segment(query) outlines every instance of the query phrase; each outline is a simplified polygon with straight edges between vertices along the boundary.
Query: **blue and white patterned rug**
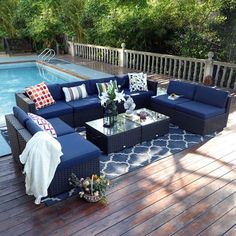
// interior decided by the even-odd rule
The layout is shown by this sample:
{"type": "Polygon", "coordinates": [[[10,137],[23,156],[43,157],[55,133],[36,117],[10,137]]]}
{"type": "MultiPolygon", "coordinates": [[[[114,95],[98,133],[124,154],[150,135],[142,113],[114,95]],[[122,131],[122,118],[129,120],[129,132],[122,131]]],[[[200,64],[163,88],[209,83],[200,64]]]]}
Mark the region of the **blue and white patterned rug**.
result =
{"type": "Polygon", "coordinates": [[[121,175],[147,165],[148,164],[166,157],[198,144],[215,136],[215,134],[211,135],[207,135],[203,136],[187,132],[171,124],[170,125],[169,133],[164,136],[154,139],[150,141],[144,142],[142,144],[138,144],[133,147],[125,149],[120,152],[114,153],[108,155],[102,155],[100,159],[101,169],[101,173],[110,179],[121,175]]]}
{"type": "MultiPolygon", "coordinates": [[[[169,133],[164,136],[145,142],[138,144],[133,147],[125,149],[119,152],[106,155],[102,155],[100,159],[101,173],[110,179],[117,177],[126,173],[142,167],[171,155],[192,147],[200,143],[208,140],[214,137],[216,134],[201,136],[202,135],[193,134],[181,129],[174,125],[170,124],[170,128],[169,133]]],[[[68,192],[63,193],[53,198],[46,198],[44,201],[48,206],[56,203],[78,193],[78,189],[74,189],[68,192]]],[[[84,130],[79,134],[85,135],[84,130]]]]}

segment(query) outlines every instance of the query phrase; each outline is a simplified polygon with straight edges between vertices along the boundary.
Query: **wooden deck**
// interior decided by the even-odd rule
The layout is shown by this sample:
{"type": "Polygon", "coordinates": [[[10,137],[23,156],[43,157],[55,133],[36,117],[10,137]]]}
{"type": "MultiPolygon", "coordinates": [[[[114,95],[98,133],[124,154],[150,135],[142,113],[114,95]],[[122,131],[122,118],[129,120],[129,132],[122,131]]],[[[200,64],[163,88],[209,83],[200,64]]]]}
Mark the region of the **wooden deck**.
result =
{"type": "Polygon", "coordinates": [[[204,235],[208,236],[223,235],[236,235],[236,113],[236,97],[232,103],[228,126],[223,132],[216,137],[195,147],[173,155],[115,179],[109,191],[107,205],[98,204],[90,204],[76,197],[71,198],[49,207],[43,205],[37,206],[33,203],[34,197],[25,196],[24,179],[10,155],[0,159],[0,235],[104,235],[167,235],[204,235]]]}

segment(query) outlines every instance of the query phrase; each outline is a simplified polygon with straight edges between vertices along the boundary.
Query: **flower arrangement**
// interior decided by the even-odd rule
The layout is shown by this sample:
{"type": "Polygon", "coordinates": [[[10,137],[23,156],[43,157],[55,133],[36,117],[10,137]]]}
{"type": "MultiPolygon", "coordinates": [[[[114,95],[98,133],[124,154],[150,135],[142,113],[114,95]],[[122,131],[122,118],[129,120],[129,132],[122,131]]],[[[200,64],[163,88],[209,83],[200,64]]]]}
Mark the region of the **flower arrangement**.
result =
{"type": "Polygon", "coordinates": [[[80,187],[81,189],[81,191],[79,193],[80,197],[85,199],[90,202],[96,202],[100,200],[104,202],[106,202],[107,201],[106,196],[106,192],[110,183],[110,181],[106,179],[102,176],[92,175],[92,177],[83,178],[79,179],[73,172],[71,175],[71,178],[69,178],[69,183],[75,187],[80,187]]]}
{"type": "Polygon", "coordinates": [[[107,86],[106,91],[107,92],[102,92],[102,95],[100,97],[102,106],[106,106],[110,104],[110,103],[114,103],[116,102],[120,103],[121,101],[125,101],[125,93],[124,95],[123,91],[119,92],[117,86],[115,85],[117,84],[112,81],[110,81],[107,86]]]}

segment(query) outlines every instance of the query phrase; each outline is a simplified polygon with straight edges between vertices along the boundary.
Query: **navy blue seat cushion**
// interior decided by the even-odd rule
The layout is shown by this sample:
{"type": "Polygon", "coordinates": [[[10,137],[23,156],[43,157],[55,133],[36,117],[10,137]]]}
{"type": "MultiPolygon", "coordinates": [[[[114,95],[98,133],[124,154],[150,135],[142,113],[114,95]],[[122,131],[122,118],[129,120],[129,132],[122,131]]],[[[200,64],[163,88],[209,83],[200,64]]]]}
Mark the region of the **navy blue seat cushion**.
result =
{"type": "Polygon", "coordinates": [[[128,89],[129,87],[129,79],[128,74],[123,74],[125,75],[116,75],[117,85],[119,86],[120,90],[128,89]]]}
{"type": "Polygon", "coordinates": [[[75,131],[75,130],[59,118],[50,118],[52,119],[48,119],[48,120],[51,124],[55,130],[57,135],[57,136],[61,136],[67,134],[74,133],[75,131]]]}
{"type": "Polygon", "coordinates": [[[130,91],[129,89],[125,89],[124,91],[125,95],[129,95],[134,99],[137,97],[150,97],[155,95],[153,91],[138,91],[130,92],[130,91]]]}
{"type": "Polygon", "coordinates": [[[62,115],[68,114],[68,113],[72,114],[73,112],[73,108],[70,106],[64,101],[60,101],[62,100],[58,101],[54,104],[38,110],[36,110],[36,114],[41,116],[45,118],[49,118],[58,117],[62,115]]]}
{"type": "Polygon", "coordinates": [[[189,99],[193,99],[195,92],[195,85],[190,83],[179,81],[171,80],[169,83],[167,91],[168,94],[176,93],[175,94],[184,96],[184,97],[189,99]]]}
{"type": "Polygon", "coordinates": [[[192,101],[192,100],[182,97],[177,98],[179,99],[173,100],[168,99],[169,94],[163,94],[165,95],[160,95],[152,98],[152,102],[166,106],[170,108],[175,108],[176,104],[178,104],[192,101]]]}
{"type": "Polygon", "coordinates": [[[148,107],[149,103],[150,105],[151,96],[155,95],[153,91],[138,91],[130,92],[130,90],[128,89],[124,89],[125,96],[126,95],[130,95],[133,99],[136,105],[136,109],[143,107],[148,107]]]}
{"type": "MultiPolygon", "coordinates": [[[[91,92],[89,80],[81,80],[83,81],[78,81],[66,83],[60,84],[61,88],[61,91],[63,87],[72,87],[79,86],[83,84],[85,84],[86,90],[88,94],[91,94],[91,92]]],[[[63,98],[61,99],[65,100],[64,92],[62,90],[63,96],[62,94],[63,98]]]]}
{"type": "Polygon", "coordinates": [[[229,94],[228,92],[214,88],[203,86],[198,85],[197,87],[196,85],[196,92],[194,98],[195,101],[197,101],[214,106],[222,108],[225,108],[229,94]]]}
{"type": "Polygon", "coordinates": [[[90,87],[90,91],[87,93],[90,95],[98,95],[98,92],[96,84],[97,83],[109,82],[110,80],[114,80],[117,78],[114,76],[111,77],[99,79],[95,79],[89,80],[90,87]]]}
{"type": "Polygon", "coordinates": [[[94,96],[89,96],[85,98],[77,100],[71,101],[66,104],[70,105],[74,110],[82,110],[87,109],[96,108],[101,106],[100,100],[97,95],[92,95],[94,96]]]}
{"type": "Polygon", "coordinates": [[[95,158],[99,157],[101,152],[100,149],[77,133],[71,133],[73,134],[69,134],[58,137],[57,138],[62,147],[63,156],[61,156],[61,163],[59,164],[57,169],[64,169],[73,166],[77,165],[78,163],[82,163],[95,158]]]}
{"type": "Polygon", "coordinates": [[[187,102],[179,104],[178,103],[175,107],[176,110],[195,116],[204,119],[206,119],[220,115],[225,113],[225,109],[209,105],[194,101],[190,101],[192,102],[187,102]]]}
{"type": "Polygon", "coordinates": [[[30,117],[26,122],[26,127],[29,132],[33,135],[39,131],[43,131],[30,117]]]}
{"type": "Polygon", "coordinates": [[[63,99],[63,95],[61,87],[59,84],[47,84],[47,86],[51,94],[54,99],[54,100],[58,101],[56,100],[61,100],[63,99]]]}
{"type": "Polygon", "coordinates": [[[28,115],[19,107],[14,106],[13,109],[13,113],[14,115],[23,126],[25,127],[26,122],[29,118],[30,119],[28,115]]]}

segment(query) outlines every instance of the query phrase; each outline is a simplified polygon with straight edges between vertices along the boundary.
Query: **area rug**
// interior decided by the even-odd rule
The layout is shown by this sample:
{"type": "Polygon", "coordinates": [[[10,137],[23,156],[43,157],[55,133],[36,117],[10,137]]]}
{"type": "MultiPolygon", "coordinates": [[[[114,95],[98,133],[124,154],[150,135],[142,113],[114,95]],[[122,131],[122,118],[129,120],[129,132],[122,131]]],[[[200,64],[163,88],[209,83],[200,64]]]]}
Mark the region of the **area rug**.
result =
{"type": "Polygon", "coordinates": [[[0,130],[0,158],[11,154],[11,150],[9,145],[9,141],[7,133],[7,131],[6,127],[1,127],[0,130]]]}
{"type": "MultiPolygon", "coordinates": [[[[206,141],[210,139],[216,135],[216,133],[210,135],[200,136],[202,135],[193,134],[181,129],[171,124],[170,125],[169,133],[164,136],[139,144],[135,145],[134,147],[128,148],[116,153],[112,153],[108,155],[102,155],[100,158],[101,174],[107,178],[112,179],[119,176],[142,167],[171,155],[192,147],[202,142],[206,141]]],[[[79,189],[72,189],[71,191],[61,194],[53,198],[48,198],[44,199],[45,204],[49,206],[54,204],[71,196],[78,194],[79,189]]],[[[85,134],[85,130],[78,130],[79,133],[84,136],[85,134]]]]}

